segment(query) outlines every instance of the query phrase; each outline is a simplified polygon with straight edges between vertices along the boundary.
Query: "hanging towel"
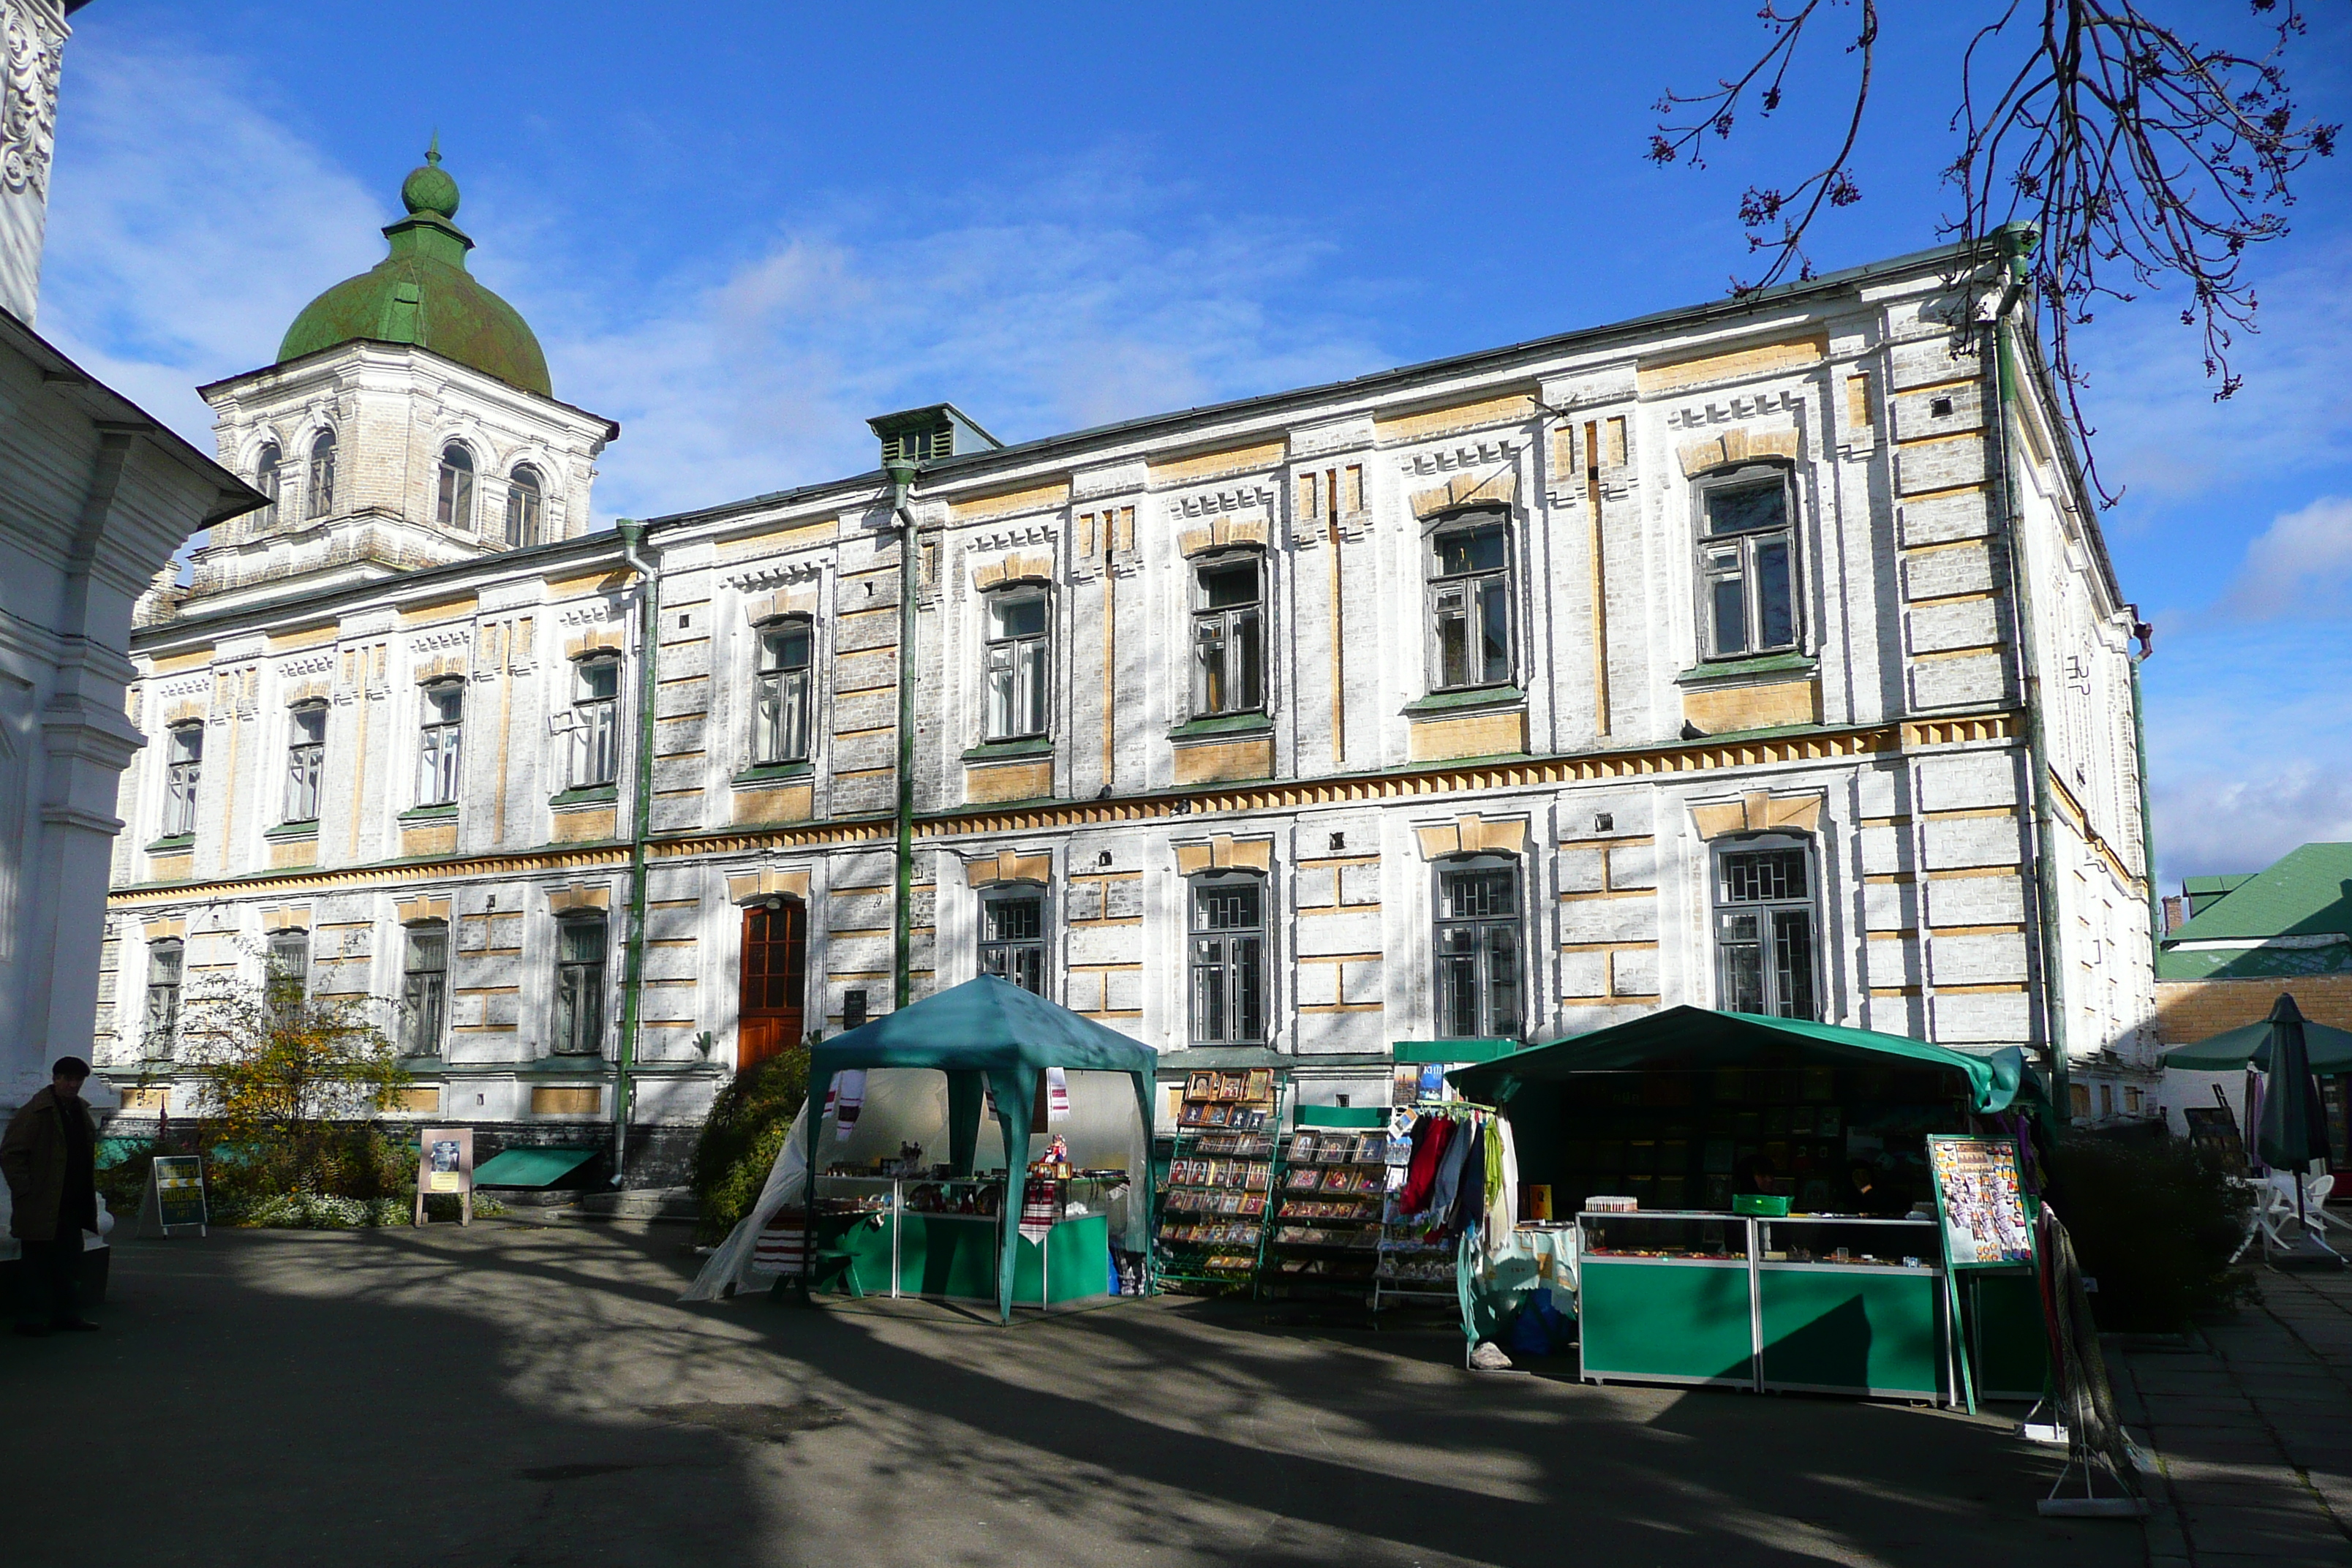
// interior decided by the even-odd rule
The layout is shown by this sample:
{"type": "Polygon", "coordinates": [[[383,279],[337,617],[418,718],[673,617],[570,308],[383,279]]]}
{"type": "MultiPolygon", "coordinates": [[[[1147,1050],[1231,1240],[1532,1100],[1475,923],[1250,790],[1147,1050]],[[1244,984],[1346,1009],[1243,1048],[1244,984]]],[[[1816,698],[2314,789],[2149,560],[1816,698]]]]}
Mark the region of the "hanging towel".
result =
{"type": "Polygon", "coordinates": [[[1451,1129],[1444,1153],[1438,1163],[1436,1178],[1430,1193],[1426,1211],[1431,1222],[1443,1226],[1447,1222],[1459,1188],[1463,1171],[1475,1139],[1473,1127],[1448,1123],[1451,1129]]]}
{"type": "Polygon", "coordinates": [[[1045,1070],[1048,1091],[1047,1121],[1049,1124],[1066,1121],[1070,1116],[1070,1103],[1066,1068],[1049,1066],[1045,1070]]]}
{"type": "Polygon", "coordinates": [[[1412,1148],[1407,1176],[1399,1196],[1400,1213],[1415,1215],[1423,1209],[1432,1190],[1452,1124],[1446,1118],[1426,1115],[1416,1121],[1412,1131],[1412,1148]]]}
{"type": "Polygon", "coordinates": [[[866,1079],[866,1069],[845,1069],[836,1075],[832,1098],[835,1119],[837,1142],[847,1142],[852,1135],[861,1110],[866,1079]]]}
{"type": "Polygon", "coordinates": [[[1484,1237],[1488,1258],[1495,1258],[1509,1248],[1518,1215],[1517,1173],[1515,1146],[1510,1122],[1506,1117],[1496,1117],[1489,1128],[1487,1204],[1484,1237]]]}

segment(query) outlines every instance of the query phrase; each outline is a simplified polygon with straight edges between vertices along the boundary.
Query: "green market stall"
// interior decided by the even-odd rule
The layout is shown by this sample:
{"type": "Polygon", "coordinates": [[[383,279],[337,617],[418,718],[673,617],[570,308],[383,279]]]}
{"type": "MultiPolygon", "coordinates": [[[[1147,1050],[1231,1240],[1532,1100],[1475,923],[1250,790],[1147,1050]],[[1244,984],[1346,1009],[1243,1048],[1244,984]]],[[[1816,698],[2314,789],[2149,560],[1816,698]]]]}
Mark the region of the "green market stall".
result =
{"type": "MultiPolygon", "coordinates": [[[[1577,1267],[1581,1373],[1586,1380],[1706,1384],[1933,1400],[1952,1394],[1955,1349],[1923,1147],[1926,1135],[1977,1130],[2024,1132],[2014,1109],[2033,1084],[2016,1048],[1979,1056],[1864,1029],[1681,1006],[1452,1072],[1448,1079],[1468,1099],[1497,1106],[1512,1124],[1524,1211],[1549,1203],[1577,1267]],[[1779,1201],[1748,1196],[1763,1171],[1790,1189],[1779,1201]],[[1848,1178],[1856,1161],[1884,1180],[1867,1194],[1848,1178]]],[[[1982,1392],[2032,1399],[2042,1385],[2043,1334],[2035,1279],[2022,1270],[1969,1277],[1968,1340],[1982,1392]]]]}
{"type": "MultiPolygon", "coordinates": [[[[1108,1222],[1100,1213],[1067,1219],[1058,1192],[1039,1202],[1024,1176],[1047,1069],[1126,1075],[1147,1151],[1156,1051],[994,976],[981,976],[815,1045],[810,1056],[813,1093],[847,1071],[929,1069],[945,1077],[948,1158],[935,1186],[954,1200],[929,1212],[912,1212],[903,1199],[904,1176],[875,1178],[898,1184],[887,1205],[868,1201],[829,1214],[810,1184],[809,1223],[817,1258],[850,1270],[855,1278],[917,1281],[922,1294],[993,1298],[1005,1322],[1017,1300],[1050,1305],[1106,1293],[1109,1254],[1108,1222]],[[992,1104],[1002,1137],[1005,1169],[1001,1177],[975,1170],[984,1106],[992,1104]]],[[[1140,1228],[1149,1234],[1150,1172],[1131,1169],[1129,1201],[1147,1205],[1140,1228]]],[[[819,1135],[831,1118],[806,1117],[808,1170],[819,1172],[819,1135]]]]}

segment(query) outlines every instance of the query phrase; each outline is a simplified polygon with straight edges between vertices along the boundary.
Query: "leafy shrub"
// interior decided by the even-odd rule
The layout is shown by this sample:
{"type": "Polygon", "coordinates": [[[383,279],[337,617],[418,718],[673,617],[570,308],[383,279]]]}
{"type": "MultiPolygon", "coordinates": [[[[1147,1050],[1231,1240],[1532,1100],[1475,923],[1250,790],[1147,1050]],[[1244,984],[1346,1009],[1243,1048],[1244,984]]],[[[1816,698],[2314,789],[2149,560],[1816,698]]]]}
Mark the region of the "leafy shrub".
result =
{"type": "Polygon", "coordinates": [[[2252,1272],[2228,1261],[2244,1234],[2252,1197],[2216,1163],[2180,1139],[2118,1141],[2073,1132],[2060,1136],[2051,1152],[2049,1199],[2071,1233],[2084,1271],[2099,1284],[2090,1301],[2103,1331],[2178,1332],[2200,1317],[2225,1311],[2257,1296],[2252,1272]]]}
{"type": "Polygon", "coordinates": [[[698,1241],[721,1241],[753,1206],[770,1173],[793,1119],[806,1098],[810,1057],[807,1046],[793,1045],[746,1071],[739,1072],[718,1097],[698,1138],[690,1166],[689,1181],[698,1204],[698,1241]]]}
{"type": "MultiPolygon", "coordinates": [[[[411,1225],[413,1218],[413,1197],[359,1199],[312,1193],[277,1194],[253,1200],[231,1199],[215,1208],[214,1223],[230,1226],[307,1229],[352,1229],[411,1225]]],[[[456,1221],[460,1215],[459,1199],[454,1195],[427,1195],[427,1218],[436,1221],[456,1221]]],[[[504,1204],[477,1193],[474,1206],[475,1217],[488,1217],[508,1213],[504,1204]]]]}
{"type": "MultiPolygon", "coordinates": [[[[299,1151],[285,1137],[268,1131],[245,1142],[226,1142],[227,1129],[209,1121],[180,1121],[161,1141],[151,1140],[96,1173],[98,1188],[120,1223],[135,1223],[155,1154],[204,1153],[209,1215],[220,1226],[328,1229],[408,1224],[412,1218],[417,1154],[400,1133],[372,1123],[316,1125],[303,1131],[299,1151]]],[[[456,1196],[427,1196],[428,1216],[455,1220],[459,1213],[456,1196]]],[[[478,1192],[474,1203],[477,1216],[508,1213],[498,1201],[478,1192]]]]}

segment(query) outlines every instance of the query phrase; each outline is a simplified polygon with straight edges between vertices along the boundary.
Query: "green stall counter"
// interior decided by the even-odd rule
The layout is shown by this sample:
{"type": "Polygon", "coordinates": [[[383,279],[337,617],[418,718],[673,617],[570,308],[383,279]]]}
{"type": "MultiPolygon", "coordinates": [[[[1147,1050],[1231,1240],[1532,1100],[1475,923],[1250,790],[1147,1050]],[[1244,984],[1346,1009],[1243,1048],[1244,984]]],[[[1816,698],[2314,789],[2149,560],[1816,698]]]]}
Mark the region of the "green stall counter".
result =
{"type": "MultiPolygon", "coordinates": [[[[829,1175],[821,1179],[825,1188],[854,1193],[867,1206],[859,1212],[819,1212],[816,1227],[818,1251],[847,1250],[859,1290],[874,1296],[919,1295],[948,1299],[994,1300],[1002,1224],[1001,1215],[916,1210],[906,1205],[907,1188],[926,1184],[890,1178],[852,1178],[829,1175]]],[[[1014,1304],[1035,1307],[1061,1307],[1107,1296],[1110,1275],[1108,1215],[1097,1213],[1055,1219],[1036,1240],[1027,1234],[1019,1237],[1014,1276],[1014,1304]]],[[[945,1184],[986,1186],[985,1181],[945,1184]]]]}
{"type": "Polygon", "coordinates": [[[1745,1260],[1629,1258],[1587,1258],[1580,1277],[1580,1329],[1583,1379],[1752,1385],[1754,1379],[1748,1270],[1745,1260]]]}

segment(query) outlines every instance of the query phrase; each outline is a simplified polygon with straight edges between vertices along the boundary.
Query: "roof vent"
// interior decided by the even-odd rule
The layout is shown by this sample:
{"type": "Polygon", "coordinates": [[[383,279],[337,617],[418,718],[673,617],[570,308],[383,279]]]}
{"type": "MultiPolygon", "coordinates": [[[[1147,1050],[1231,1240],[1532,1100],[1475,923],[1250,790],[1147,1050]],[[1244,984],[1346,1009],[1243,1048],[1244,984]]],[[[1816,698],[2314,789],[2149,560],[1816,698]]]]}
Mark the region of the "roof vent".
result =
{"type": "Polygon", "coordinates": [[[887,465],[895,462],[929,463],[950,458],[999,449],[1005,445],[981,427],[952,404],[939,404],[869,418],[869,427],[880,440],[882,462],[887,465]]]}

